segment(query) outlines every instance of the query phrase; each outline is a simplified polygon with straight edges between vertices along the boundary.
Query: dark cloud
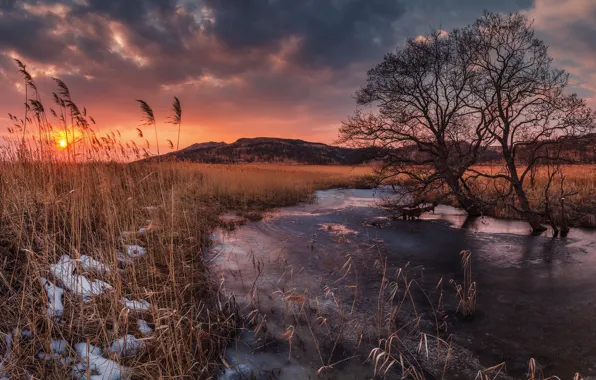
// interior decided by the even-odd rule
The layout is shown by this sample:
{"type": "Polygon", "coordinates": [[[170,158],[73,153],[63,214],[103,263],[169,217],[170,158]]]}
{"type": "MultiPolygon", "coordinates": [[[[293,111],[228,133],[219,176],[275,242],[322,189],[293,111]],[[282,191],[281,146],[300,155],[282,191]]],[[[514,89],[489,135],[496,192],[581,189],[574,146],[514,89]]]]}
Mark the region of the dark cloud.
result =
{"type": "Polygon", "coordinates": [[[14,9],[16,6],[16,0],[0,0],[0,11],[8,11],[14,9]]]}
{"type": "Polygon", "coordinates": [[[124,1],[110,0],[89,0],[85,3],[73,6],[72,17],[77,18],[85,18],[89,15],[102,16],[102,20],[115,21],[124,24],[130,33],[131,43],[136,46],[153,45],[158,45],[161,53],[166,54],[176,53],[184,50],[183,42],[185,38],[195,34],[198,28],[191,15],[177,12],[178,9],[184,9],[173,0],[128,0],[124,1]]]}
{"type": "MultiPolygon", "coordinates": [[[[502,0],[497,4],[491,0],[148,0],[24,0],[20,1],[0,0],[0,86],[7,89],[0,97],[3,105],[0,114],[8,112],[3,107],[23,104],[10,99],[21,96],[14,84],[18,77],[9,55],[15,53],[40,72],[36,79],[48,96],[53,86],[50,79],[42,79],[43,73],[59,76],[68,83],[74,96],[95,113],[96,119],[110,125],[127,125],[134,129],[139,118],[134,102],[136,98],[148,99],[160,114],[165,114],[174,95],[182,97],[188,124],[201,124],[212,133],[228,133],[232,138],[259,132],[276,125],[271,134],[293,136],[300,133],[318,138],[317,131],[334,129],[330,126],[348,115],[354,106],[352,94],[363,81],[367,69],[406,39],[429,31],[432,26],[449,29],[472,22],[484,10],[510,12],[530,7],[533,0],[502,0]]],[[[207,135],[190,139],[211,139],[207,135]]]]}
{"type": "Polygon", "coordinates": [[[232,49],[239,50],[270,46],[274,48],[286,38],[292,36],[300,38],[300,46],[294,57],[305,65],[326,65],[343,66],[386,50],[394,40],[392,25],[404,14],[404,3],[399,0],[346,0],[336,1],[330,0],[304,1],[282,0],[273,1],[265,0],[246,1],[242,0],[206,0],[207,5],[212,9],[215,21],[210,31],[232,49]]]}
{"type": "Polygon", "coordinates": [[[37,61],[44,62],[51,62],[57,60],[63,53],[65,46],[63,42],[48,33],[57,22],[56,18],[51,16],[39,17],[21,12],[14,6],[8,6],[2,10],[3,14],[0,18],[0,50],[14,50],[37,61]]]}

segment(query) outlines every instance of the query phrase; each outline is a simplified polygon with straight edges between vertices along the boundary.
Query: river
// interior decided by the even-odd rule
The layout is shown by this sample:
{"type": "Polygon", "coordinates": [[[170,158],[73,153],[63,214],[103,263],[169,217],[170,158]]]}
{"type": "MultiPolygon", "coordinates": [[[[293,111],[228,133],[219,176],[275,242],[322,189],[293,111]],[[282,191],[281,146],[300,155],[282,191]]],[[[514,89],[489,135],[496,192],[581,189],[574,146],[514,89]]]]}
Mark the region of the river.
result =
{"type": "Polygon", "coordinates": [[[576,371],[585,376],[596,376],[596,304],[596,231],[572,229],[567,239],[530,235],[527,223],[482,217],[471,219],[458,209],[442,206],[414,221],[391,220],[378,204],[387,194],[380,190],[357,190],[335,189],[316,192],[316,202],[280,209],[259,222],[249,223],[229,232],[218,231],[213,237],[214,244],[207,258],[217,276],[221,277],[223,293],[235,298],[241,314],[250,321],[239,333],[237,342],[228,350],[225,360],[228,368],[222,379],[244,378],[249,372],[257,379],[371,379],[376,371],[379,378],[399,378],[403,373],[398,361],[385,373],[392,360],[403,360],[414,378],[473,378],[480,369],[505,362],[507,375],[498,378],[525,378],[530,359],[534,358],[545,374],[571,378],[576,371]],[[476,283],[477,302],[473,319],[457,315],[458,301],[454,284],[461,283],[463,276],[460,257],[461,250],[472,251],[472,278],[476,283]],[[394,349],[378,359],[369,355],[380,339],[391,337],[394,349]]]}

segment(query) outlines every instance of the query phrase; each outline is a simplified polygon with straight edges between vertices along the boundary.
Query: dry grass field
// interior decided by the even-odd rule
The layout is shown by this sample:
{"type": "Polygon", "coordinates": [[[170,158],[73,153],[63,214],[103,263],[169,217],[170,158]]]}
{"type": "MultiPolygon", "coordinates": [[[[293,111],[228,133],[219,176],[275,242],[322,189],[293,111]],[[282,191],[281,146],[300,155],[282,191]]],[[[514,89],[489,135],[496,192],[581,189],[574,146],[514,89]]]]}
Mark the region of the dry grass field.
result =
{"type": "Polygon", "coordinates": [[[363,168],[259,165],[212,165],[173,163],[154,165],[91,163],[72,164],[52,162],[23,161],[0,164],[0,294],[1,378],[22,378],[31,375],[35,378],[58,379],[96,375],[103,376],[118,364],[123,366],[121,372],[139,378],[207,378],[217,367],[217,361],[236,324],[234,304],[218,295],[218,284],[209,275],[203,257],[203,250],[208,246],[210,233],[220,223],[218,216],[229,211],[253,214],[272,208],[310,200],[315,189],[350,185],[370,169],[363,168]],[[102,355],[95,347],[105,348],[102,355]]]}
{"type": "MultiPolygon", "coordinates": [[[[560,198],[565,197],[566,212],[571,226],[596,227],[596,165],[566,165],[561,167],[561,173],[554,176],[547,195],[554,206],[555,217],[560,217],[560,198]],[[564,193],[561,193],[561,179],[563,179],[564,193]]],[[[544,210],[545,189],[549,179],[548,167],[537,167],[533,181],[530,177],[526,181],[526,189],[529,201],[534,210],[544,210]]],[[[503,181],[480,178],[473,182],[481,198],[489,202],[494,202],[499,199],[499,194],[503,192],[505,188],[503,181]]],[[[496,206],[486,211],[491,216],[514,219],[520,218],[519,214],[513,209],[500,205],[498,201],[496,206]]],[[[503,169],[496,166],[482,166],[473,168],[484,173],[496,174],[503,169]]]]}
{"type": "MultiPolygon", "coordinates": [[[[553,218],[561,218],[561,199],[564,198],[565,206],[565,214],[570,226],[596,228],[596,165],[582,164],[580,165],[562,165],[557,173],[553,176],[547,193],[551,206],[553,218]],[[563,191],[561,191],[561,180],[563,184],[563,191]]],[[[482,177],[476,177],[472,179],[468,178],[468,185],[472,190],[474,195],[484,202],[483,211],[485,215],[508,219],[523,219],[521,215],[514,209],[508,206],[503,200],[518,202],[512,194],[508,194],[509,185],[505,180],[482,177]]],[[[542,213],[545,209],[545,190],[549,181],[549,168],[545,166],[537,166],[533,176],[528,175],[524,183],[525,189],[532,209],[542,213]]],[[[420,198],[426,201],[437,199],[444,203],[458,207],[457,201],[452,196],[444,197],[448,192],[447,188],[439,190],[434,190],[420,198]]],[[[474,171],[492,175],[504,173],[504,167],[496,165],[474,166],[474,171]]],[[[390,182],[397,185],[408,186],[408,181],[403,177],[392,178],[390,182]]],[[[473,176],[475,173],[469,171],[468,176],[473,176]]]]}

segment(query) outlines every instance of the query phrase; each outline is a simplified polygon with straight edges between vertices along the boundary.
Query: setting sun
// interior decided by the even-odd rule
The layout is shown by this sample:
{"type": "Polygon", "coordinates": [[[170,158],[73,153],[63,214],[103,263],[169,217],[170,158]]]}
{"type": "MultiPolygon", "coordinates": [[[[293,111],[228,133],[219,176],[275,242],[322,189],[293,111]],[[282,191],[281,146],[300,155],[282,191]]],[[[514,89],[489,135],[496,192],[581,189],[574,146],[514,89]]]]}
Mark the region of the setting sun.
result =
{"type": "Polygon", "coordinates": [[[62,149],[66,148],[68,145],[67,141],[64,139],[62,139],[58,141],[58,146],[62,149]]]}

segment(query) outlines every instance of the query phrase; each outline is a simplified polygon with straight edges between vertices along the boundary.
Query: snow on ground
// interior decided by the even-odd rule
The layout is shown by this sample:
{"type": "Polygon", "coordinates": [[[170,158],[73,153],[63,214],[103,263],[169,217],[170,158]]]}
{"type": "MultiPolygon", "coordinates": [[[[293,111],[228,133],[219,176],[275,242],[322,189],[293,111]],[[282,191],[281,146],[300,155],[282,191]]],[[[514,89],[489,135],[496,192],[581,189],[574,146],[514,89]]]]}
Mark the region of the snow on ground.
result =
{"type": "Polygon", "coordinates": [[[143,247],[138,245],[124,245],[124,253],[120,252],[118,257],[119,261],[125,262],[128,258],[136,258],[144,255],[147,254],[147,250],[143,247]]]}
{"type": "Polygon", "coordinates": [[[130,334],[128,334],[123,337],[114,341],[107,350],[110,352],[116,354],[118,358],[128,357],[132,357],[138,355],[140,351],[144,349],[146,345],[145,342],[138,339],[134,336],[130,334]]]}
{"type": "Polygon", "coordinates": [[[114,361],[103,357],[101,348],[82,342],[84,343],[75,343],[74,348],[81,361],[77,362],[73,368],[72,374],[75,379],[90,380],[119,380],[126,376],[130,372],[128,368],[120,365],[114,361]],[[91,372],[91,376],[87,378],[87,371],[91,372]]]}
{"type": "Polygon", "coordinates": [[[143,336],[148,336],[152,334],[153,330],[146,321],[142,319],[138,319],[137,322],[137,326],[139,330],[143,336]]]}
{"type": "MultiPolygon", "coordinates": [[[[4,364],[9,360],[12,352],[14,338],[18,336],[26,338],[33,338],[33,331],[26,329],[20,330],[16,328],[13,328],[12,331],[7,334],[5,338],[6,349],[5,356],[0,358],[0,380],[10,380],[9,373],[7,372],[4,364]]],[[[32,379],[34,378],[31,375],[27,373],[25,378],[32,379]]]]}
{"type": "Polygon", "coordinates": [[[151,306],[151,305],[148,301],[142,300],[131,300],[128,298],[124,297],[120,300],[125,306],[133,311],[148,311],[151,306]]]}
{"type": "MultiPolygon", "coordinates": [[[[50,265],[49,271],[53,278],[60,283],[63,287],[58,286],[44,277],[40,277],[40,282],[46,292],[48,298],[47,315],[53,318],[60,318],[64,312],[63,296],[65,289],[82,297],[85,302],[90,300],[94,296],[102,294],[114,288],[108,283],[101,280],[93,280],[83,275],[76,274],[77,267],[84,272],[93,272],[105,274],[112,272],[108,266],[87,255],[81,255],[79,260],[72,259],[69,255],[63,255],[56,263],[50,265]]],[[[36,357],[41,360],[55,360],[65,365],[73,364],[72,374],[75,379],[88,380],[118,380],[129,377],[130,369],[120,365],[115,361],[103,357],[102,349],[84,342],[73,345],[77,357],[67,356],[69,343],[62,339],[52,339],[49,352],[40,351],[36,357]]],[[[120,358],[134,356],[146,347],[146,343],[130,334],[114,341],[107,350],[120,358]]],[[[6,370],[4,364],[9,358],[12,348],[14,336],[18,334],[23,337],[32,337],[33,333],[29,330],[19,331],[15,329],[5,336],[7,350],[5,356],[0,359],[0,380],[9,380],[9,374],[6,370]]],[[[135,258],[147,254],[147,249],[138,245],[123,245],[125,253],[119,253],[119,260],[124,261],[129,258],[135,258]]],[[[149,310],[152,304],[145,300],[132,300],[123,296],[121,300],[125,307],[138,312],[149,310]]],[[[145,320],[137,319],[137,326],[143,336],[148,336],[154,331],[145,320]]],[[[141,227],[137,233],[147,232],[151,227],[150,223],[148,227],[141,227]]]]}
{"type": "Polygon", "coordinates": [[[64,290],[43,277],[40,277],[40,281],[45,290],[47,294],[49,303],[48,302],[47,312],[48,316],[52,318],[57,317],[61,317],[64,311],[64,307],[62,299],[63,298],[64,290]]]}
{"type": "MultiPolygon", "coordinates": [[[[50,349],[50,353],[42,352],[38,353],[37,357],[41,360],[55,360],[65,365],[72,365],[72,375],[74,379],[87,380],[117,380],[129,378],[131,374],[130,368],[121,365],[117,362],[104,357],[102,348],[83,342],[75,344],[73,348],[76,354],[75,356],[67,356],[69,349],[68,341],[60,339],[52,339],[50,349]]],[[[145,347],[146,343],[131,335],[126,336],[113,342],[107,350],[110,353],[115,353],[119,358],[135,356],[145,347]]],[[[8,374],[3,370],[2,363],[0,365],[0,380],[8,379],[8,374]]]]}
{"type": "Polygon", "coordinates": [[[110,273],[110,268],[106,265],[102,263],[87,255],[80,255],[80,266],[83,271],[93,271],[99,273],[110,273]]]}
{"type": "Polygon", "coordinates": [[[78,275],[74,273],[76,268],[76,262],[67,255],[63,255],[57,263],[50,265],[50,272],[56,279],[60,280],[66,289],[78,295],[82,296],[85,301],[90,300],[93,296],[98,295],[113,289],[111,285],[104,281],[100,280],[90,280],[86,277],[82,275],[78,275]]]}
{"type": "Polygon", "coordinates": [[[52,339],[50,346],[50,352],[48,353],[42,351],[37,354],[38,359],[47,361],[52,360],[56,360],[60,362],[64,365],[75,363],[75,359],[67,356],[68,342],[62,339],[52,339]]]}

